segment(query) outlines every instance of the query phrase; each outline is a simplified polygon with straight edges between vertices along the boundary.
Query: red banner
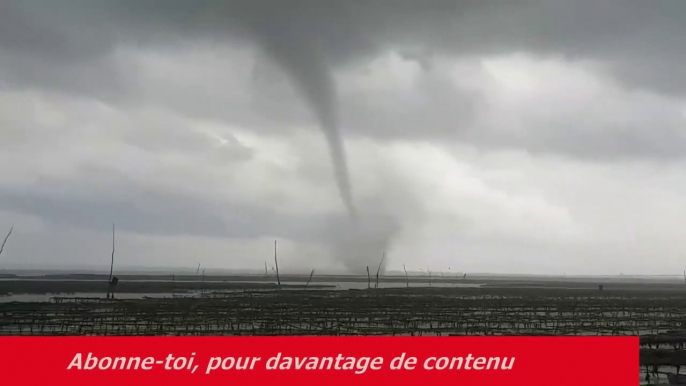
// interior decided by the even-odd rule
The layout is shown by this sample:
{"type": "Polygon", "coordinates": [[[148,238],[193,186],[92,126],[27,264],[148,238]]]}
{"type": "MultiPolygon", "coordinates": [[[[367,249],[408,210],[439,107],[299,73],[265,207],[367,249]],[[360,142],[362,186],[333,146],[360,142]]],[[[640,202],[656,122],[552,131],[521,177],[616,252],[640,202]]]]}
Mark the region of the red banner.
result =
{"type": "Polygon", "coordinates": [[[271,383],[281,385],[319,385],[374,386],[415,384],[438,385],[498,385],[559,386],[626,385],[639,384],[639,337],[5,337],[0,339],[0,372],[3,384],[15,386],[24,385],[166,385],[265,385],[271,383]]]}

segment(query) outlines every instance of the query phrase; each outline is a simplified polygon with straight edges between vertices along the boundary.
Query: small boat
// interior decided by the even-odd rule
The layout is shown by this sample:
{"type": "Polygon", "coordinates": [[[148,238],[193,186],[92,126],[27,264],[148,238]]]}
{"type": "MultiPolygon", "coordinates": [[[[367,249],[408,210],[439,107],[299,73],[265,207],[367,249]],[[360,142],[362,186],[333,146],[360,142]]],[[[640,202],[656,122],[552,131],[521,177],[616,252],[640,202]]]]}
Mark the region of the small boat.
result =
{"type": "Polygon", "coordinates": [[[666,373],[669,385],[686,385],[686,375],[680,374],[670,373],[666,373]]]}

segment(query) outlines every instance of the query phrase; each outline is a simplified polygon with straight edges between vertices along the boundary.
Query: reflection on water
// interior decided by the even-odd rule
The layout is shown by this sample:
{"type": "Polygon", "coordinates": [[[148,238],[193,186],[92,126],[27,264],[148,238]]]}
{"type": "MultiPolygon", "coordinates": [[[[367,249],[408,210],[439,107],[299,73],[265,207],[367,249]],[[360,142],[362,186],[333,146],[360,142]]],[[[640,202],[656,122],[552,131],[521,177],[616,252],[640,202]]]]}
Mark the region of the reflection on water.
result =
{"type": "MultiPolygon", "coordinates": [[[[410,288],[430,287],[445,288],[478,288],[482,286],[482,284],[473,284],[451,283],[433,283],[429,285],[426,283],[409,283],[410,288]]],[[[335,289],[343,290],[356,289],[368,289],[369,284],[364,282],[318,282],[315,284],[324,285],[335,286],[335,289]]],[[[380,282],[377,288],[406,288],[409,286],[405,283],[395,283],[391,282],[389,283],[380,282]]],[[[371,288],[376,288],[376,283],[370,283],[371,288]]],[[[330,288],[321,288],[324,289],[332,289],[330,288]]]]}
{"type": "MultiPolygon", "coordinates": [[[[15,294],[0,296],[0,303],[17,302],[49,302],[52,298],[59,297],[99,298],[106,299],[106,294],[90,293],[70,293],[68,294],[64,293],[62,294],[15,294]]],[[[161,298],[175,296],[171,293],[117,293],[115,298],[122,299],[141,299],[146,297],[153,298],[161,298]]],[[[184,296],[197,296],[197,294],[193,292],[184,293],[184,296]]]]}
{"type": "MultiPolygon", "coordinates": [[[[104,298],[106,297],[105,293],[85,292],[78,292],[76,293],[27,294],[18,294],[0,295],[0,303],[15,302],[49,302],[52,298],[59,297],[104,298]]],[[[190,290],[181,292],[133,293],[116,293],[116,298],[123,299],[160,298],[177,296],[192,297],[200,296],[206,291],[198,290],[190,290]]],[[[356,289],[360,290],[367,289],[369,284],[365,282],[315,282],[313,285],[330,287],[310,287],[309,290],[349,290],[356,289]]],[[[429,287],[444,288],[479,288],[483,284],[441,283],[433,283],[430,285],[423,283],[410,283],[409,288],[429,287]]],[[[406,288],[408,284],[402,283],[388,283],[380,282],[377,288],[406,288]]],[[[231,290],[213,290],[214,293],[220,292],[224,293],[235,292],[241,292],[245,289],[235,289],[231,290]]],[[[302,290],[304,287],[282,287],[281,290],[302,290]]],[[[235,282],[239,284],[248,283],[255,283],[259,284],[265,282],[253,281],[249,282],[248,281],[235,282]]],[[[297,284],[301,285],[306,284],[301,282],[285,282],[282,284],[297,284]]],[[[376,283],[372,282],[370,287],[375,289],[376,283]]],[[[83,281],[87,282],[91,280],[68,280],[71,281],[83,281]]],[[[273,291],[276,287],[266,290],[273,291]]]]}

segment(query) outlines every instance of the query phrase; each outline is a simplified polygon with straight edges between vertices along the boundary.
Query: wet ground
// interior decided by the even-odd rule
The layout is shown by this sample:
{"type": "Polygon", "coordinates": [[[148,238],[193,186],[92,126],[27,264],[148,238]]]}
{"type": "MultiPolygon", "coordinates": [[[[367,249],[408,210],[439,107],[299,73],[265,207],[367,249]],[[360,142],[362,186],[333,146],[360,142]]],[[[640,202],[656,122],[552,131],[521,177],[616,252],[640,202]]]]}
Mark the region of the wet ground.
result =
{"type": "MultiPolygon", "coordinates": [[[[300,334],[292,327],[309,328],[339,328],[324,333],[339,334],[342,326],[350,331],[345,334],[447,334],[467,335],[498,334],[645,335],[668,332],[677,334],[682,327],[680,321],[686,318],[686,284],[680,278],[552,278],[468,276],[437,277],[383,276],[379,278],[362,276],[328,276],[282,275],[280,286],[271,275],[204,276],[200,275],[119,275],[115,303],[103,303],[108,288],[106,275],[31,275],[0,277],[0,314],[4,315],[2,330],[13,336],[20,324],[22,334],[49,333],[76,334],[83,329],[93,329],[92,334],[120,332],[123,325],[143,331],[158,324],[181,329],[180,334],[211,334],[219,328],[222,334],[261,334],[264,328],[276,329],[276,334],[300,334]],[[366,303],[371,313],[383,311],[374,323],[361,327],[358,314],[366,303]],[[84,307],[81,312],[93,312],[100,318],[99,327],[88,324],[81,314],[72,314],[72,307],[84,307]],[[288,325],[274,324],[275,312],[282,315],[300,315],[288,325]],[[59,306],[59,302],[72,302],[74,297],[97,303],[93,306],[59,306]],[[177,313],[176,307],[189,301],[202,312],[177,313]],[[173,324],[156,320],[166,307],[173,324]],[[419,324],[404,320],[418,315],[423,320],[419,324]],[[511,317],[503,314],[502,306],[511,307],[511,317]],[[326,313],[317,316],[319,304],[326,307],[326,313]],[[301,315],[311,315],[312,323],[303,322],[301,315]],[[117,316],[102,318],[103,312],[111,312],[117,316]],[[115,310],[124,306],[125,316],[115,310]],[[243,320],[248,315],[256,320],[251,322],[243,320]],[[332,316],[331,311],[343,313],[332,316]]],[[[645,370],[641,369],[640,384],[667,384],[665,374],[645,380],[645,370]]],[[[662,366],[657,370],[674,372],[675,368],[662,366]]]]}
{"type": "MultiPolygon", "coordinates": [[[[382,276],[377,280],[375,276],[349,275],[316,275],[311,278],[307,275],[282,275],[279,286],[274,275],[143,275],[118,275],[119,281],[116,287],[117,295],[123,297],[137,297],[159,295],[189,294],[205,291],[219,291],[269,289],[337,289],[341,290],[374,288],[441,287],[524,290],[529,289],[539,289],[545,292],[570,290],[597,291],[602,286],[602,291],[621,292],[653,292],[686,293],[686,285],[681,278],[655,278],[605,277],[582,278],[548,277],[502,277],[482,275],[472,275],[465,277],[461,275],[437,276],[382,276]]],[[[18,301],[22,299],[33,299],[22,295],[69,294],[106,294],[108,290],[108,275],[68,274],[52,274],[48,275],[0,275],[0,298],[5,295],[0,301],[7,301],[9,296],[18,301]]]]}

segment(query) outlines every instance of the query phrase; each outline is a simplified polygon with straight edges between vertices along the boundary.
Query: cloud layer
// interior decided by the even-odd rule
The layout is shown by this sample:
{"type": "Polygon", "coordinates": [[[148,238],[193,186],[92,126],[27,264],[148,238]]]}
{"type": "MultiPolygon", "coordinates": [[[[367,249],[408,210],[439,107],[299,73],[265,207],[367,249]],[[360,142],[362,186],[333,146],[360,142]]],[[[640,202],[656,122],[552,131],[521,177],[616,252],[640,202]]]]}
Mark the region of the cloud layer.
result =
{"type": "Polygon", "coordinates": [[[197,266],[261,269],[279,238],[284,270],[336,269],[360,272],[376,264],[386,250],[388,268],[479,271],[549,273],[678,273],[684,269],[679,259],[686,249],[679,232],[685,204],[686,107],[683,42],[686,36],[686,6],[680,2],[523,0],[506,2],[486,1],[259,1],[17,1],[0,4],[0,225],[16,227],[3,259],[5,266],[108,265],[109,228],[114,220],[121,231],[121,260],[124,265],[197,266]],[[345,145],[349,176],[336,179],[329,149],[337,149],[337,136],[322,136],[321,125],[335,127],[345,145]],[[339,188],[349,177],[363,225],[351,230],[339,198],[339,188]]]}

